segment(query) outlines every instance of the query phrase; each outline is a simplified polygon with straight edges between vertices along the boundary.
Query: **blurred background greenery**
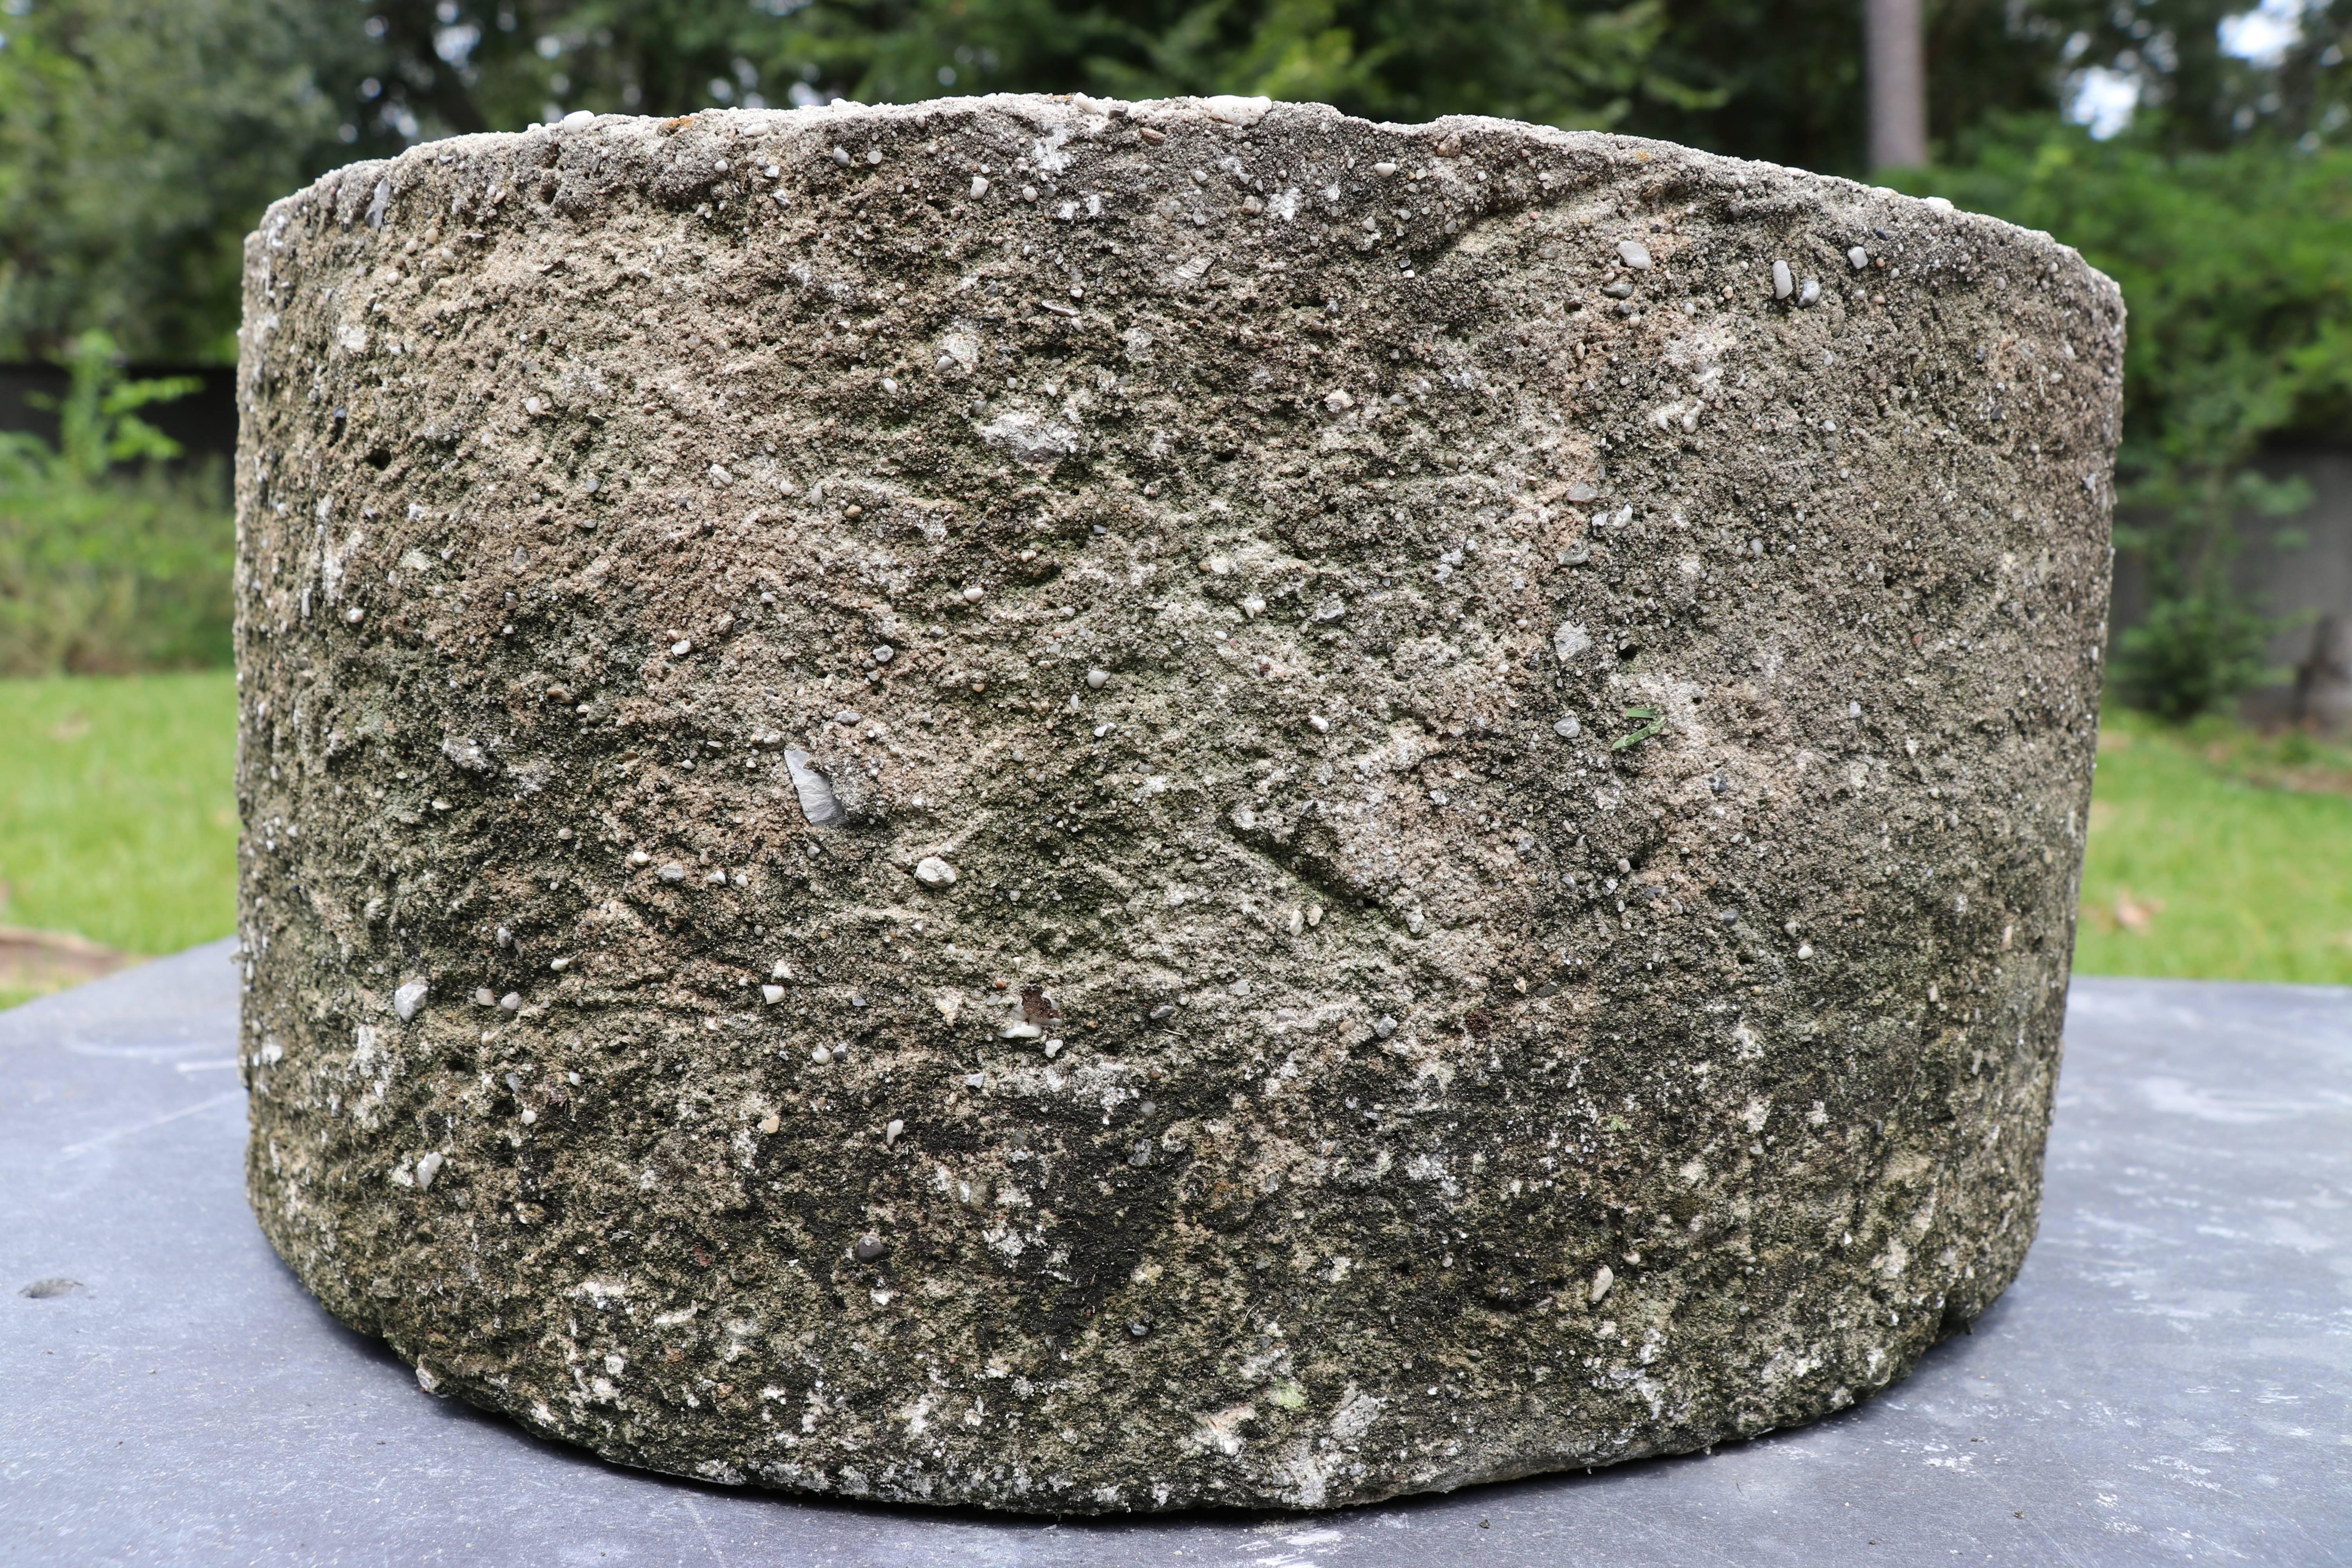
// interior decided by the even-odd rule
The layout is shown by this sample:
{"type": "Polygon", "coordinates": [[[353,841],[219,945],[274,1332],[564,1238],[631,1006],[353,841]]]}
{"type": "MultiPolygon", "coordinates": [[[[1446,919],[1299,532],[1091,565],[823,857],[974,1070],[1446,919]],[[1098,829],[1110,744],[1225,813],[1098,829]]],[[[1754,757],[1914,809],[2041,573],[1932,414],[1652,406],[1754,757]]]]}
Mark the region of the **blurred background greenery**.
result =
{"type": "Polygon", "coordinates": [[[554,120],[571,110],[656,113],[1011,90],[1265,93],[1401,121],[1465,111],[1622,132],[1883,182],[2055,233],[2122,283],[2132,313],[2118,542],[2146,604],[2117,647],[2084,892],[2085,970],[2352,982],[2352,751],[2313,733],[2246,731],[2227,718],[2241,692],[2284,676],[2265,664],[2278,624],[2232,572],[2246,517],[2295,518],[2310,486],[2265,458],[2298,443],[2344,445],[2352,429],[2352,102],[2344,67],[2352,0],[1923,0],[1927,155],[1914,167],[1870,169],[1864,12],[1886,0],[0,0],[0,359],[69,364],[54,437],[0,437],[0,925],[63,929],[130,952],[160,952],[230,929],[232,683],[226,673],[231,529],[221,466],[184,455],[142,417],[185,384],[125,373],[129,364],[233,363],[242,239],[266,204],[331,167],[434,138],[554,120]]]}

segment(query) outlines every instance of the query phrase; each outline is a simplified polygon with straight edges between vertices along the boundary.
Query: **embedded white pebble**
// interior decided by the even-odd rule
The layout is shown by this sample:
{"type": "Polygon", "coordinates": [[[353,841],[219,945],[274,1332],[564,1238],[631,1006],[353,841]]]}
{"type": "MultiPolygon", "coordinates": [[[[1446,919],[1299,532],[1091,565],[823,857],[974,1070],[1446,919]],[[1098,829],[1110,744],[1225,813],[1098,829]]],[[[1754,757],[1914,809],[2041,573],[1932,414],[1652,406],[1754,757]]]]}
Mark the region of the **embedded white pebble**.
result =
{"type": "Polygon", "coordinates": [[[1858,246],[1849,248],[1847,258],[1852,268],[1858,271],[1866,268],[1870,263],[1870,256],[1864,247],[1858,246]]]}
{"type": "Polygon", "coordinates": [[[1373,1024],[1373,1031],[1377,1038],[1387,1039],[1392,1036],[1397,1026],[1397,1021],[1391,1016],[1384,1014],[1373,1024]]]}
{"type": "Polygon", "coordinates": [[[1817,279],[1808,279],[1802,284],[1799,296],[1800,306],[1810,307],[1819,302],[1822,296],[1822,289],[1817,279]]]}
{"type": "Polygon", "coordinates": [[[692,645],[690,640],[681,638],[671,645],[669,651],[673,657],[686,657],[692,652],[692,645]]]}
{"type": "Polygon", "coordinates": [[[845,816],[827,775],[814,767],[809,755],[796,747],[785,752],[787,769],[804,818],[812,826],[828,826],[839,822],[845,816]]]}
{"type": "Polygon", "coordinates": [[[975,174],[971,179],[970,186],[971,198],[977,199],[985,195],[989,188],[989,182],[986,176],[975,174]]]}
{"type": "Polygon", "coordinates": [[[931,856],[921,858],[915,867],[913,874],[918,881],[927,889],[938,890],[952,887],[959,879],[959,874],[950,864],[940,857],[931,856]]]}
{"type": "Polygon", "coordinates": [[[728,880],[727,873],[722,869],[713,869],[706,875],[704,879],[708,884],[716,885],[725,885],[728,880]]]}
{"type": "Polygon", "coordinates": [[[684,880],[687,875],[686,869],[681,863],[670,862],[662,865],[656,874],[660,880],[670,883],[677,883],[684,880]]]}
{"type": "Polygon", "coordinates": [[[427,1152],[419,1157],[415,1163],[414,1178],[415,1186],[420,1190],[429,1188],[445,1162],[445,1157],[436,1151],[427,1152]]]}
{"type": "Polygon", "coordinates": [[[1578,737],[1580,732],[1580,720],[1573,713],[1562,717],[1555,721],[1552,727],[1556,734],[1565,739],[1573,739],[1578,737]]]}
{"type": "Polygon", "coordinates": [[[500,1009],[510,1014],[519,1012],[522,1000],[519,994],[510,992],[499,998],[498,1005],[500,1009]]]}
{"type": "Polygon", "coordinates": [[[1614,1272],[1609,1265],[1603,1263],[1596,1271],[1590,1289],[1590,1300],[1596,1304],[1601,1302],[1609,1292],[1614,1282],[1614,1272]]]}
{"type": "Polygon", "coordinates": [[[401,1022],[407,1023],[413,1020],[427,998],[429,988],[425,981],[419,979],[406,982],[395,989],[394,995],[394,1012],[401,1022]]]}
{"type": "Polygon", "coordinates": [[[1619,256],[1625,266],[1637,270],[1650,269],[1654,264],[1652,256],[1645,245],[1637,238],[1620,241],[1616,248],[1619,256]]]}
{"type": "Polygon", "coordinates": [[[779,982],[789,981],[792,977],[792,973],[787,961],[778,959],[772,966],[772,978],[779,982]]]}
{"type": "Polygon", "coordinates": [[[354,626],[360,624],[364,617],[365,610],[354,605],[346,611],[343,617],[346,623],[354,626]]]}
{"type": "Polygon", "coordinates": [[[1318,733],[1328,733],[1330,728],[1330,721],[1327,716],[1320,714],[1309,714],[1308,724],[1318,733]]]}
{"type": "Polygon", "coordinates": [[[1795,291],[1795,281],[1786,260],[1775,259],[1771,266],[1771,277],[1773,292],[1775,300],[1786,300],[1795,291]]]}
{"type": "MultiPolygon", "coordinates": [[[[635,867],[642,867],[650,863],[652,858],[649,853],[640,848],[632,851],[627,858],[627,863],[635,867]]],[[[506,942],[502,940],[500,945],[506,945],[506,942]]]]}
{"type": "Polygon", "coordinates": [[[761,984],[760,989],[762,999],[766,1005],[773,1005],[781,1002],[785,994],[785,988],[780,984],[770,983],[761,984]]]}
{"type": "Polygon", "coordinates": [[[1109,679],[1108,670],[1097,668],[1088,670],[1085,678],[1086,683],[1089,689],[1101,690],[1109,679]]]}
{"type": "Polygon", "coordinates": [[[894,1145],[904,1131],[904,1123],[902,1120],[893,1119],[887,1125],[885,1131],[885,1139],[886,1146],[894,1145]]]}
{"type": "Polygon", "coordinates": [[[476,990],[473,999],[477,1005],[487,1007],[495,1006],[497,1000],[496,994],[487,986],[476,990]]]}
{"type": "Polygon", "coordinates": [[[829,1047],[820,1045],[811,1048],[810,1060],[816,1065],[827,1065],[833,1060],[833,1054],[829,1047]]]}
{"type": "Polygon", "coordinates": [[[890,645],[877,645],[871,651],[871,657],[877,664],[887,664],[895,656],[895,650],[890,645]]]}
{"type": "Polygon", "coordinates": [[[978,603],[984,595],[984,589],[977,585],[965,587],[961,596],[966,603],[978,603]]]}

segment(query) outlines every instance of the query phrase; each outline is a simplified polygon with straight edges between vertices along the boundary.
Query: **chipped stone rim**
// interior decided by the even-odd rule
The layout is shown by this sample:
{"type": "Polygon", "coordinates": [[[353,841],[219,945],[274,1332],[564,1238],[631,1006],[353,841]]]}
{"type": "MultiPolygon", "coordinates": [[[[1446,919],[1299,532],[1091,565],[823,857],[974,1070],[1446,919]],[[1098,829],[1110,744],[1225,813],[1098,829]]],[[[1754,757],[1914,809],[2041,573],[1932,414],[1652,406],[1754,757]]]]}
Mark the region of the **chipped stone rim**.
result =
{"type": "Polygon", "coordinates": [[[2051,250],[2054,262],[2072,263],[2120,299],[2120,286],[2050,233],[1958,207],[1940,195],[1921,197],[1836,175],[1695,149],[1658,139],[1559,128],[1475,114],[1444,115],[1424,122],[1373,121],[1352,116],[1327,104],[1226,95],[1128,100],[1083,94],[996,93],[934,98],[904,104],[865,104],[848,100],[786,109],[712,108],[673,118],[582,111],[517,132],[474,132],[416,144],[390,159],[361,160],[332,170],[269,205],[258,228],[266,232],[285,212],[322,198],[332,200],[345,226],[361,218],[378,229],[393,221],[404,171],[449,155],[559,146],[586,137],[673,135],[692,129],[744,136],[803,133],[829,126],[871,124],[898,131],[967,121],[990,113],[1022,119],[1049,134],[1064,109],[1106,124],[1123,120],[1140,129],[1244,132],[1265,123],[1346,127],[1427,146],[1432,157],[1453,157],[1532,144],[1569,153],[1600,154],[1605,164],[1590,172],[1596,184],[1629,163],[1725,174],[1735,186],[1759,185],[1754,195],[1798,195],[1831,207],[1889,203],[1905,215],[1962,227],[1986,225],[1993,234],[2023,237],[2051,250]],[[1479,139],[1449,153],[1444,143],[1461,138],[1479,139]]]}

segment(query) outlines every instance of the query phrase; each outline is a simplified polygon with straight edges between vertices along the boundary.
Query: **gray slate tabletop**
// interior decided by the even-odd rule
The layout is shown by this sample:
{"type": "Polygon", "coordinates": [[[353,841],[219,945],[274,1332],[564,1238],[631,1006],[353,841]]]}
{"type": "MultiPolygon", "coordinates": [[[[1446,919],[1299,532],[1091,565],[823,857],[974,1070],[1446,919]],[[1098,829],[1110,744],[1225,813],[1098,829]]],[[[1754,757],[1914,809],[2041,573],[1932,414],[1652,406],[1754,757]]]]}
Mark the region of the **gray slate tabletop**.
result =
{"type": "Polygon", "coordinates": [[[1968,1335],[1941,1344],[1909,1380],[1836,1418],[1711,1452],[1319,1515],[1201,1513],[1118,1521],[1053,1521],[814,1501],[624,1470],[420,1391],[408,1368],[328,1317],[274,1258],[246,1209],[240,1177],[246,1110],[235,1064],[236,975],[222,942],[0,1015],[0,1552],[7,1563],[1112,1564],[1176,1563],[1281,1568],[1423,1563],[1441,1552],[1487,1564],[2352,1563],[2352,990],[2095,979],[2074,984],[2040,1236],[2018,1282],[1968,1335]]]}

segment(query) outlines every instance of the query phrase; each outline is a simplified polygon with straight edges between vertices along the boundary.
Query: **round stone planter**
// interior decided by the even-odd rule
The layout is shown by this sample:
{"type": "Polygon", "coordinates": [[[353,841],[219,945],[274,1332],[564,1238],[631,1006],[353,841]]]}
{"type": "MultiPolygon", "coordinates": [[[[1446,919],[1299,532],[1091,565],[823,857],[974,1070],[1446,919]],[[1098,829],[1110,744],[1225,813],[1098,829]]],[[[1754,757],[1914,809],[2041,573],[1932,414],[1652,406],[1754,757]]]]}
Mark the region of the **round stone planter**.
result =
{"type": "Polygon", "coordinates": [[[1402,128],[1260,100],[996,100],[606,120],[438,142],[338,173],[274,206],[248,244],[238,480],[244,1036],[253,1205],[276,1248],[334,1313],[415,1363],[419,1381],[622,1462],[733,1483],[1046,1512],[1334,1504],[1702,1447],[1822,1415],[1894,1381],[2011,1280],[2033,1232],[2095,739],[2123,331],[2117,290],[2051,238],[1884,191],[1643,142],[1465,118],[1402,128]]]}

